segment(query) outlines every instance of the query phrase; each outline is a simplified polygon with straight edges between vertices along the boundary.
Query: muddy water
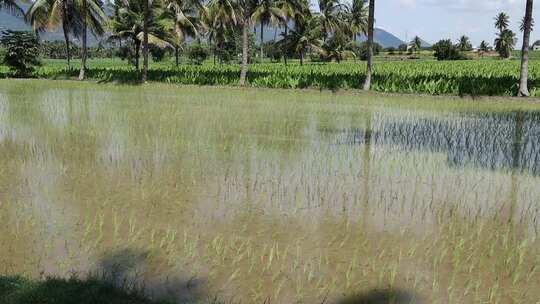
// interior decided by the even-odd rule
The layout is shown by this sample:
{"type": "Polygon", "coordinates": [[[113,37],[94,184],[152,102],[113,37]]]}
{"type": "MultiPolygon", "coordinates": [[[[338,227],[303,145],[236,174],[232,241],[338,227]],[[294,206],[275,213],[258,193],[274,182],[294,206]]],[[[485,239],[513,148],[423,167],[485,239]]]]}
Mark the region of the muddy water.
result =
{"type": "MultiPolygon", "coordinates": [[[[532,254],[519,267],[535,264],[540,196],[540,107],[536,104],[399,96],[364,95],[359,96],[309,92],[197,88],[178,88],[157,85],[138,87],[38,81],[0,81],[0,273],[21,273],[31,276],[49,275],[96,274],[123,284],[140,286],[153,296],[171,298],[180,302],[196,302],[217,296],[231,301],[254,302],[309,303],[384,288],[406,290],[406,299],[457,302],[507,297],[503,290],[493,296],[491,278],[474,279],[483,284],[471,292],[469,286],[443,278],[453,274],[470,280],[472,274],[459,271],[462,263],[442,254],[431,263],[418,251],[440,250],[451,237],[467,243],[466,235],[477,233],[480,239],[494,221],[519,230],[514,241],[525,242],[532,254]],[[458,291],[454,298],[446,292],[450,286],[458,291]],[[461,236],[457,227],[470,227],[461,236]]],[[[511,280],[516,291],[536,283],[537,272],[511,280]]],[[[479,275],[490,258],[475,256],[479,275]]],[[[485,244],[471,241],[471,250],[481,250],[485,244]]],[[[534,298],[535,294],[523,293],[524,299],[534,298]]]]}

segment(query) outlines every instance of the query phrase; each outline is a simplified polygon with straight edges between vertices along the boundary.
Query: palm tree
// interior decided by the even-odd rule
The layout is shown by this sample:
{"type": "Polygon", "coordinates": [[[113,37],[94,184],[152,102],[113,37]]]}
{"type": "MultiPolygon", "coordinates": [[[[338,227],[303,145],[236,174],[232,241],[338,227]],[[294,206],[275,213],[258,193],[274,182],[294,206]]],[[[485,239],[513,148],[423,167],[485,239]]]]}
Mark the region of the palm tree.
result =
{"type": "Polygon", "coordinates": [[[412,50],[412,51],[416,52],[421,49],[422,42],[419,36],[415,36],[411,42],[410,43],[410,47],[412,50]]]}
{"type": "Polygon", "coordinates": [[[104,32],[104,26],[106,18],[105,14],[103,10],[103,3],[98,0],[79,0],[75,3],[77,7],[76,8],[80,15],[82,26],[81,37],[82,35],[82,42],[81,63],[79,76],[79,80],[85,79],[86,73],[87,49],[87,33],[89,29],[96,35],[102,35],[104,32]]]}
{"type": "Polygon", "coordinates": [[[321,46],[323,42],[320,38],[321,36],[320,27],[318,23],[319,19],[312,17],[311,14],[306,14],[300,22],[295,22],[295,27],[282,40],[278,42],[284,49],[293,51],[300,56],[300,64],[303,65],[306,52],[310,51],[314,51],[323,55],[324,51],[321,46]]]}
{"type": "MultiPolygon", "coordinates": [[[[298,0],[277,0],[277,6],[281,9],[283,16],[283,22],[284,32],[283,36],[285,37],[288,35],[289,25],[290,21],[293,20],[297,22],[296,18],[303,14],[307,11],[309,11],[309,5],[306,1],[298,0]]],[[[283,56],[285,65],[287,64],[287,59],[288,55],[286,51],[285,51],[283,56]]]]}
{"type": "Polygon", "coordinates": [[[508,29],[504,29],[498,36],[495,40],[495,48],[499,54],[501,58],[508,58],[511,56],[511,52],[515,46],[516,40],[515,34],[510,30],[508,29]]]}
{"type": "Polygon", "coordinates": [[[509,22],[509,17],[506,13],[502,12],[501,12],[494,18],[495,20],[495,26],[499,31],[499,33],[502,33],[502,31],[508,28],[509,22]]]}
{"type": "Polygon", "coordinates": [[[526,8],[524,20],[523,25],[523,40],[521,66],[519,86],[518,96],[526,97],[530,95],[528,88],[528,71],[529,51],[529,47],[530,33],[532,29],[532,22],[533,0],[526,0],[526,8]]]}
{"type": "MultiPolygon", "coordinates": [[[[143,45],[145,10],[145,3],[147,0],[125,0],[121,1],[115,1],[115,6],[114,11],[118,11],[115,17],[110,20],[110,28],[112,33],[110,39],[120,41],[125,40],[132,41],[135,49],[135,66],[139,70],[139,58],[141,46],[143,45]]],[[[166,30],[161,23],[157,22],[158,16],[162,13],[158,1],[153,1],[150,10],[151,13],[147,23],[148,43],[157,47],[164,48],[172,46],[166,39],[166,30]]]]}
{"type": "Polygon", "coordinates": [[[367,69],[365,81],[363,87],[364,90],[370,90],[371,86],[371,80],[373,69],[373,42],[374,22],[375,4],[375,0],[369,0],[368,26],[367,45],[368,50],[367,63],[367,69]]]}
{"type": "Polygon", "coordinates": [[[251,17],[253,23],[259,23],[260,27],[260,57],[262,61],[264,55],[264,51],[263,47],[264,41],[264,27],[269,24],[276,26],[284,22],[285,18],[283,11],[280,8],[275,0],[257,0],[253,13],[251,17]]]}
{"type": "Polygon", "coordinates": [[[0,0],[0,10],[4,10],[7,11],[16,16],[24,16],[24,11],[15,0],[0,0]]]}
{"type": "Polygon", "coordinates": [[[368,10],[366,6],[367,0],[353,0],[350,6],[347,6],[347,23],[349,27],[349,31],[351,32],[351,40],[355,41],[357,33],[362,33],[367,34],[367,28],[368,10]]]}
{"type": "Polygon", "coordinates": [[[251,19],[254,12],[257,4],[255,0],[238,0],[238,5],[237,7],[238,15],[241,16],[239,23],[241,23],[242,27],[242,53],[241,70],[239,83],[243,87],[246,83],[247,72],[249,59],[249,31],[251,27],[251,19]]]}
{"type": "Polygon", "coordinates": [[[463,35],[464,36],[461,36],[458,42],[457,46],[460,50],[461,51],[469,51],[472,49],[472,45],[469,38],[467,36],[463,35]]]}
{"type": "Polygon", "coordinates": [[[325,42],[328,36],[339,30],[345,29],[343,17],[343,13],[346,7],[338,0],[319,0],[319,13],[316,15],[319,20],[319,24],[322,29],[323,39],[325,42]]]}
{"type": "Polygon", "coordinates": [[[489,44],[485,41],[482,41],[479,46],[479,52],[482,57],[483,57],[484,53],[488,52],[490,47],[489,48],[489,44]]]}
{"type": "Polygon", "coordinates": [[[216,55],[216,49],[221,47],[225,41],[225,37],[228,30],[237,25],[239,17],[237,15],[235,4],[232,0],[210,0],[210,1],[201,21],[202,21],[203,26],[207,31],[208,38],[209,42],[215,41],[214,52],[214,62],[216,55]]]}
{"type": "Polygon", "coordinates": [[[35,32],[51,31],[55,31],[61,24],[64,37],[66,48],[67,65],[70,67],[71,52],[70,49],[70,34],[78,30],[79,26],[76,21],[76,12],[75,5],[73,0],[35,0],[30,7],[26,15],[27,22],[30,23],[35,32]]]}
{"type": "Polygon", "coordinates": [[[164,16],[162,16],[162,23],[164,23],[164,27],[174,34],[170,42],[174,45],[175,53],[175,60],[177,67],[179,64],[179,50],[187,37],[195,38],[199,35],[200,23],[198,16],[200,11],[204,10],[202,3],[198,0],[164,0],[164,2],[166,9],[164,16]]]}

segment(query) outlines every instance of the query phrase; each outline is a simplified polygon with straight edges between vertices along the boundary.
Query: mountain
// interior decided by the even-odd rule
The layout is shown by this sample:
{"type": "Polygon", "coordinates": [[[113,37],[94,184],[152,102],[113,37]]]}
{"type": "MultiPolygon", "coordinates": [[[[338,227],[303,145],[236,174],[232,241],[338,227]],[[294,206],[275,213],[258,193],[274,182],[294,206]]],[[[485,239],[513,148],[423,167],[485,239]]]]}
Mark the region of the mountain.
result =
{"type": "MultiPolygon", "coordinates": [[[[374,40],[385,48],[390,47],[398,48],[400,44],[404,44],[405,42],[394,35],[380,28],[376,28],[374,31],[374,40]]],[[[282,39],[281,38],[282,29],[269,26],[264,27],[264,42],[268,42],[274,40],[274,36],[278,40],[282,39]]],[[[260,41],[260,28],[258,25],[255,29],[255,35],[257,43],[260,41]]],[[[357,35],[357,41],[363,41],[367,40],[364,35],[357,35]]],[[[422,46],[430,46],[427,42],[423,41],[422,46]]]]}
{"type": "MultiPolygon", "coordinates": [[[[406,43],[404,41],[392,34],[380,28],[376,28],[374,32],[374,40],[385,48],[390,47],[398,48],[400,44],[406,43]]],[[[30,30],[30,27],[21,20],[4,12],[0,12],[0,31],[7,29],[18,30],[30,30]]],[[[266,42],[274,40],[274,36],[277,40],[281,39],[282,28],[277,29],[273,27],[267,26],[264,29],[264,41],[266,42]]],[[[57,31],[52,33],[43,33],[39,38],[47,40],[58,40],[63,41],[63,35],[61,31],[57,31]]],[[[255,35],[257,42],[260,40],[260,27],[257,25],[255,35]]],[[[95,45],[96,41],[89,35],[89,45],[95,45]]],[[[357,40],[360,41],[365,41],[366,37],[363,35],[358,35],[357,40]]],[[[432,46],[427,42],[422,39],[422,47],[427,47],[432,46]]]]}
{"type": "MultiPolygon", "coordinates": [[[[374,31],[374,41],[381,45],[381,46],[385,48],[392,47],[397,48],[402,44],[407,43],[402,40],[394,35],[380,28],[375,28],[374,31]]],[[[366,41],[367,37],[366,36],[362,34],[363,35],[358,35],[357,40],[358,41],[366,41]]]]}

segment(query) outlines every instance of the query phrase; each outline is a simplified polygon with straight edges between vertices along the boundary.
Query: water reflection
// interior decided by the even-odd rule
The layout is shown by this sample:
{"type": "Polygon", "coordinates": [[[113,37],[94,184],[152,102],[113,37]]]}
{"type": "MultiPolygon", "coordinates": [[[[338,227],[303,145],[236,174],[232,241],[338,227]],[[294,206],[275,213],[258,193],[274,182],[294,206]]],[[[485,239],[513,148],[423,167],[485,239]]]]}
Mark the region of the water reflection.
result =
{"type": "Polygon", "coordinates": [[[325,132],[339,132],[339,142],[343,144],[362,144],[371,138],[374,144],[392,146],[404,151],[426,151],[436,153],[446,153],[448,164],[453,167],[475,166],[482,169],[511,171],[516,168],[517,172],[540,176],[540,112],[526,112],[518,111],[507,113],[489,113],[449,114],[445,117],[438,118],[406,117],[394,117],[384,119],[378,123],[378,130],[363,129],[333,130],[321,130],[325,132]]]}

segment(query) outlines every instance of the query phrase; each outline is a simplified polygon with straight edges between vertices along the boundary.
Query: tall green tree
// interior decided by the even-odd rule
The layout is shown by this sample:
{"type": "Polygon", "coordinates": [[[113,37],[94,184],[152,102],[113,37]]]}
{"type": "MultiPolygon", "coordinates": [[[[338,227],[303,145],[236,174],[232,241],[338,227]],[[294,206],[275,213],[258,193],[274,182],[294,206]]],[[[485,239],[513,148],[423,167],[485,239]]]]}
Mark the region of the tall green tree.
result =
{"type": "Polygon", "coordinates": [[[409,46],[412,50],[412,51],[416,52],[420,50],[421,48],[422,42],[419,36],[415,36],[411,41],[409,45],[409,46]]]}
{"type": "Polygon", "coordinates": [[[294,28],[278,43],[286,50],[291,50],[299,56],[301,66],[304,62],[305,54],[310,51],[321,54],[325,54],[322,48],[321,29],[318,23],[319,19],[314,17],[310,14],[305,14],[301,21],[295,23],[294,28]]]}
{"type": "Polygon", "coordinates": [[[63,32],[66,48],[67,64],[70,68],[71,53],[70,40],[70,34],[77,34],[80,29],[80,24],[77,19],[78,13],[75,6],[74,0],[36,0],[30,6],[26,15],[27,22],[30,23],[35,32],[54,31],[61,26],[63,32]]]}
{"type": "Polygon", "coordinates": [[[319,7],[319,11],[317,15],[316,15],[319,20],[319,25],[322,29],[323,40],[326,41],[326,39],[337,31],[344,30],[345,28],[344,15],[343,13],[346,8],[347,7],[338,0],[318,0],[319,7]]]}
{"type": "Polygon", "coordinates": [[[501,58],[510,58],[511,54],[516,42],[516,36],[514,32],[508,29],[504,29],[498,36],[495,40],[495,48],[496,50],[499,54],[501,58]]]}
{"type": "Polygon", "coordinates": [[[469,51],[472,49],[472,45],[469,38],[466,36],[464,35],[459,38],[458,43],[457,45],[459,50],[463,52],[465,51],[469,51]]]}
{"type": "Polygon", "coordinates": [[[249,59],[249,32],[252,24],[251,20],[257,4],[255,0],[238,0],[237,11],[240,18],[239,22],[242,28],[242,49],[241,68],[239,84],[240,86],[244,86],[246,83],[247,74],[249,59]]]}
{"type": "Polygon", "coordinates": [[[480,44],[478,49],[481,57],[482,56],[483,57],[485,53],[489,52],[490,46],[489,48],[489,44],[486,41],[482,40],[480,44]]]}
{"type": "Polygon", "coordinates": [[[499,33],[502,33],[502,31],[508,28],[509,24],[509,17],[505,12],[501,12],[494,18],[495,20],[495,26],[498,31],[499,29],[499,33]]]}
{"type": "Polygon", "coordinates": [[[519,85],[518,96],[526,97],[530,95],[528,88],[528,72],[529,54],[530,34],[532,29],[533,17],[532,19],[533,4],[533,0],[526,0],[526,8],[525,15],[523,21],[523,42],[521,56],[521,63],[520,78],[519,85]]]}
{"type": "Polygon", "coordinates": [[[81,20],[80,21],[82,25],[81,36],[82,45],[81,52],[81,62],[79,76],[79,80],[85,79],[86,75],[86,64],[88,55],[87,42],[87,34],[89,30],[96,36],[102,35],[105,31],[106,17],[103,9],[104,5],[100,0],[76,0],[75,3],[76,9],[81,20]]]}
{"type": "Polygon", "coordinates": [[[264,50],[263,46],[264,42],[264,27],[268,25],[278,26],[283,23],[285,19],[284,12],[279,8],[277,0],[256,0],[256,4],[251,18],[253,23],[258,23],[260,27],[260,57],[262,61],[264,54],[264,50]]]}
{"type": "Polygon", "coordinates": [[[202,21],[207,33],[209,42],[214,44],[214,62],[216,55],[216,50],[222,48],[226,40],[227,32],[238,25],[239,19],[237,15],[236,3],[232,0],[210,0],[206,10],[206,14],[203,17],[202,21]]]}
{"type": "Polygon", "coordinates": [[[373,56],[374,24],[375,4],[375,0],[369,0],[368,26],[367,41],[368,47],[367,68],[365,81],[363,87],[364,90],[370,90],[371,86],[371,81],[373,70],[373,56]]]}
{"type": "Polygon", "coordinates": [[[351,40],[356,41],[356,36],[360,33],[367,34],[368,20],[368,7],[366,6],[367,0],[353,0],[351,4],[346,6],[346,10],[347,22],[348,28],[351,34],[351,40]]]}
{"type": "Polygon", "coordinates": [[[198,0],[164,0],[165,8],[164,16],[162,16],[162,21],[167,29],[172,33],[170,42],[174,46],[175,52],[175,62],[178,67],[179,64],[179,50],[184,43],[187,37],[196,38],[199,34],[199,32],[202,27],[199,16],[204,9],[202,2],[198,0]]]}

